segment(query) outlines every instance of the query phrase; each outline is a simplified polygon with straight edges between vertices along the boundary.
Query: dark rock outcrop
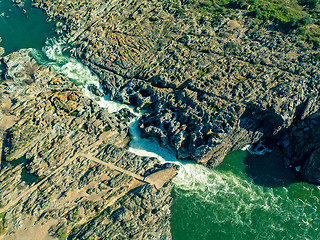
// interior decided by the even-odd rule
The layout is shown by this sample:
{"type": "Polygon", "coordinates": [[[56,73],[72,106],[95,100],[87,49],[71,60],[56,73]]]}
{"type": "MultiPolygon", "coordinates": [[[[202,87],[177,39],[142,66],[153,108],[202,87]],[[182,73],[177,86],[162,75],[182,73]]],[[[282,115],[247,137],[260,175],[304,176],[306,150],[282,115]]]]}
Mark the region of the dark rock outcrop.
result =
{"type": "MultiPolygon", "coordinates": [[[[46,10],[48,15],[65,21],[64,30],[71,46],[69,51],[99,75],[105,90],[113,99],[133,105],[137,108],[146,110],[141,122],[140,128],[144,136],[156,137],[164,145],[169,145],[176,150],[178,159],[191,159],[209,166],[216,166],[221,162],[227,153],[241,148],[248,144],[252,144],[265,137],[279,139],[286,138],[286,143],[293,147],[295,142],[306,140],[301,136],[300,140],[288,136],[292,136],[299,121],[310,116],[308,112],[301,114],[307,101],[313,101],[317,109],[318,102],[316,97],[319,85],[319,51],[314,49],[312,44],[293,34],[285,34],[276,30],[271,22],[258,22],[246,15],[245,9],[233,9],[231,14],[220,17],[209,12],[201,13],[195,5],[197,1],[98,1],[83,1],[71,4],[69,0],[59,1],[34,0],[35,5],[46,10]]],[[[296,160],[288,155],[288,165],[311,160],[308,154],[302,154],[305,150],[300,148],[298,156],[307,157],[296,160]]],[[[301,173],[308,179],[305,172],[301,173]]]]}
{"type": "Polygon", "coordinates": [[[4,79],[0,87],[0,138],[1,145],[0,196],[0,228],[3,239],[42,239],[51,237],[62,239],[69,235],[71,239],[171,239],[169,222],[172,185],[170,179],[177,173],[173,168],[158,185],[158,179],[145,180],[155,171],[167,171],[172,165],[165,165],[160,168],[157,159],[137,156],[127,151],[129,114],[124,109],[122,112],[110,114],[96,103],[82,94],[81,90],[66,77],[56,74],[52,67],[39,66],[28,54],[28,49],[10,54],[3,58],[4,79]]]}

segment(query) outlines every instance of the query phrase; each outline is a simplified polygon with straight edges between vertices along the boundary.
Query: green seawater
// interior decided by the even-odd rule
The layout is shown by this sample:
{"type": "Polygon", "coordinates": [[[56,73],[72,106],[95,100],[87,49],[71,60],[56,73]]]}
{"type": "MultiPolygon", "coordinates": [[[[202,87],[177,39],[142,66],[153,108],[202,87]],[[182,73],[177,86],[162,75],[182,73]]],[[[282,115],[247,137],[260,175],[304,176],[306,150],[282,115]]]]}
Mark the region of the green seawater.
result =
{"type": "Polygon", "coordinates": [[[244,150],[228,155],[222,164],[214,170],[208,170],[194,165],[194,179],[190,180],[187,176],[178,176],[175,180],[175,186],[173,192],[173,199],[171,224],[173,239],[178,240],[188,239],[197,240],[258,240],[262,239],[266,240],[309,239],[315,240],[320,239],[320,201],[320,191],[316,186],[299,181],[296,177],[294,172],[282,167],[279,154],[275,151],[262,156],[253,156],[244,150]]]}
{"type": "MultiPolygon", "coordinates": [[[[199,165],[191,164],[184,164],[174,182],[173,196],[171,227],[173,240],[255,240],[304,239],[316,240],[320,239],[319,201],[320,191],[317,187],[307,183],[300,182],[293,171],[283,168],[281,164],[281,156],[276,150],[263,156],[253,156],[244,150],[228,155],[224,161],[218,168],[211,170],[199,165]]],[[[5,48],[7,53],[24,48],[35,48],[32,53],[39,63],[53,66],[57,72],[64,74],[80,84],[85,76],[87,81],[92,78],[87,69],[75,60],[63,55],[63,46],[57,41],[51,40],[44,44],[47,38],[54,36],[53,23],[48,23],[45,16],[41,10],[30,8],[30,0],[26,0],[25,10],[12,5],[11,0],[0,0],[0,35],[3,41],[0,45],[5,48]],[[45,55],[40,54],[41,50],[45,55]]],[[[25,168],[21,177],[29,184],[38,181],[38,177],[30,174],[25,168]]],[[[15,162],[10,162],[12,166],[23,163],[24,159],[20,159],[15,162]]],[[[167,154],[162,155],[166,159],[167,154]]]]}
{"type": "Polygon", "coordinates": [[[2,39],[2,43],[0,43],[0,47],[5,47],[5,54],[8,54],[14,51],[18,51],[22,48],[32,48],[41,49],[45,42],[48,37],[54,36],[54,22],[47,22],[47,18],[42,10],[35,8],[31,6],[31,0],[23,0],[25,3],[24,7],[19,7],[14,5],[11,0],[0,0],[0,36],[2,39]]]}
{"type": "MultiPolygon", "coordinates": [[[[5,47],[5,55],[23,48],[34,48],[41,49],[44,45],[47,39],[53,37],[55,34],[54,29],[54,22],[47,22],[47,18],[43,11],[32,7],[31,4],[31,0],[23,0],[25,4],[23,7],[19,7],[13,4],[11,0],[0,0],[0,36],[3,42],[0,42],[0,47],[5,47]]],[[[39,177],[31,173],[25,168],[23,168],[21,174],[21,180],[25,182],[29,185],[38,181],[39,181],[39,177]]],[[[27,165],[27,160],[24,156],[14,161],[7,162],[2,159],[1,164],[3,166],[15,167],[20,164],[27,165]]]]}

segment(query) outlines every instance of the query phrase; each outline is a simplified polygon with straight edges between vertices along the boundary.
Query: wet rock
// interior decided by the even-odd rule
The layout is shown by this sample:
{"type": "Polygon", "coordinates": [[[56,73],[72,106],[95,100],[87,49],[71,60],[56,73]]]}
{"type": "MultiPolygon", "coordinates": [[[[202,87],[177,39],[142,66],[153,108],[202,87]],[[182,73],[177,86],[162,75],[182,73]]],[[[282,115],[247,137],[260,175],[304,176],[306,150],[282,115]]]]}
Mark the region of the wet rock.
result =
{"type": "Polygon", "coordinates": [[[303,166],[302,171],[302,175],[307,181],[315,184],[318,185],[320,184],[320,149],[315,149],[315,150],[311,152],[303,166]]]}
{"type": "MultiPolygon", "coordinates": [[[[82,95],[81,89],[77,87],[66,77],[56,74],[51,67],[39,66],[29,55],[28,49],[7,55],[3,58],[5,83],[0,85],[0,129],[6,129],[5,134],[0,134],[1,158],[5,160],[1,166],[0,175],[1,187],[0,191],[1,199],[0,211],[5,213],[5,226],[4,238],[16,238],[23,233],[24,239],[34,239],[35,230],[43,238],[67,236],[72,239],[107,238],[118,236],[120,231],[124,239],[136,238],[143,239],[150,235],[153,239],[171,239],[169,220],[170,214],[169,207],[171,199],[170,195],[172,187],[170,179],[157,191],[152,187],[136,191],[146,183],[143,179],[159,169],[159,163],[155,158],[139,157],[127,151],[128,135],[128,123],[132,118],[132,114],[124,108],[118,113],[109,113],[92,100],[82,95]],[[35,176],[34,180],[25,179],[24,171],[35,176]]],[[[165,164],[164,169],[174,168],[165,164]]]]}
{"type": "Polygon", "coordinates": [[[88,86],[88,90],[94,94],[95,95],[99,97],[103,97],[104,95],[98,88],[97,86],[93,84],[89,84],[88,86]]]}
{"type": "Polygon", "coordinates": [[[5,51],[6,50],[2,47],[0,47],[0,58],[4,55],[5,51]]]}
{"type": "Polygon", "coordinates": [[[13,3],[20,7],[23,7],[25,3],[24,1],[20,0],[12,0],[13,3]]]}
{"type": "MultiPolygon", "coordinates": [[[[319,88],[319,66],[317,58],[318,50],[313,50],[311,44],[293,34],[285,34],[277,30],[267,22],[259,24],[246,14],[247,6],[237,6],[244,11],[234,10],[235,20],[226,15],[215,18],[208,14],[199,17],[199,13],[192,2],[186,2],[182,8],[189,9],[180,15],[175,3],[162,3],[158,1],[116,2],[111,6],[107,3],[85,1],[84,3],[71,5],[66,1],[51,1],[35,0],[37,6],[45,9],[48,15],[67,21],[66,31],[72,44],[71,52],[99,75],[106,94],[110,94],[111,98],[127,103],[145,111],[140,127],[144,137],[156,137],[162,145],[168,145],[177,151],[178,158],[196,161],[208,166],[217,166],[230,151],[236,150],[267,137],[279,140],[290,134],[300,119],[306,119],[318,110],[318,103],[310,98],[319,88]],[[304,112],[302,107],[309,100],[304,112]]],[[[302,152],[292,159],[292,164],[304,161],[302,152]]],[[[299,133],[299,141],[308,141],[299,133]]],[[[290,146],[296,141],[291,139],[290,146]]]]}

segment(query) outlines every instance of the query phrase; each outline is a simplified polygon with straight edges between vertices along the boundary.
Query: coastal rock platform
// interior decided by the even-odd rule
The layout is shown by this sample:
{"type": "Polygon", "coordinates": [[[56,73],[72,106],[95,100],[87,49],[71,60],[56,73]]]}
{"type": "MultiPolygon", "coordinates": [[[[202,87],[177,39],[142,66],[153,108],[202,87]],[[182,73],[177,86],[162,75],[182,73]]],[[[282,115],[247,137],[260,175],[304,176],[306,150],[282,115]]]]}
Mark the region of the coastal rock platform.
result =
{"type": "Polygon", "coordinates": [[[301,177],[313,183],[320,183],[318,162],[319,132],[319,82],[320,78],[319,63],[320,52],[313,43],[305,40],[296,34],[280,31],[274,22],[260,21],[251,17],[245,8],[229,8],[217,13],[210,12],[203,1],[121,1],[117,0],[103,1],[35,0],[35,6],[44,9],[49,16],[63,22],[60,26],[68,40],[70,53],[99,75],[106,94],[110,94],[111,98],[134,106],[145,111],[140,124],[143,136],[157,138],[162,145],[171,146],[176,152],[179,159],[192,160],[210,167],[214,167],[221,163],[227,154],[264,139],[270,139],[277,142],[283,148],[283,159],[286,166],[301,167],[301,177]]]}
{"type": "Polygon", "coordinates": [[[1,166],[0,177],[1,184],[0,193],[1,232],[0,239],[63,239],[67,236],[71,239],[171,239],[169,222],[172,185],[170,181],[177,173],[170,165],[161,165],[156,158],[140,157],[127,151],[129,119],[121,116],[121,112],[110,114],[96,103],[83,95],[80,88],[76,86],[66,77],[56,74],[52,67],[39,66],[29,55],[29,50],[22,50],[4,57],[2,62],[3,78],[0,87],[1,166]]]}

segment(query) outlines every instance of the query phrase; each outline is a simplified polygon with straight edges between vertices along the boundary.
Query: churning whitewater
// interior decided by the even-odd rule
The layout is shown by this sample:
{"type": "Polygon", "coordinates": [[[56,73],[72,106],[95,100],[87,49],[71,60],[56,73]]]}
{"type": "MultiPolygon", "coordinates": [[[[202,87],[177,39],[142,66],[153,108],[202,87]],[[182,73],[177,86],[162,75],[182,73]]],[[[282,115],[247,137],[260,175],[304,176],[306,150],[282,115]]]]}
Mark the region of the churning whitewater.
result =
{"type": "MultiPolygon", "coordinates": [[[[70,78],[75,84],[82,86],[84,94],[97,102],[101,107],[106,108],[110,112],[116,112],[123,108],[129,109],[136,117],[131,123],[130,130],[131,141],[129,145],[129,151],[138,155],[156,157],[162,162],[173,162],[180,165],[180,170],[174,181],[172,215],[171,224],[173,240],[182,239],[235,239],[239,240],[256,239],[308,239],[312,240],[319,239],[320,222],[318,210],[320,206],[319,198],[320,198],[319,190],[313,185],[294,181],[287,184],[279,184],[272,187],[256,183],[254,178],[249,176],[246,162],[250,156],[247,151],[241,151],[230,154],[217,169],[208,169],[203,166],[190,163],[183,164],[178,161],[173,150],[160,146],[156,140],[141,138],[138,123],[141,114],[134,111],[133,107],[117,103],[109,100],[108,96],[100,97],[96,96],[88,90],[88,85],[93,84],[102,90],[99,78],[80,62],[64,53],[65,43],[52,39],[47,41],[46,46],[40,51],[31,48],[31,53],[40,64],[52,66],[57,72],[70,78]]],[[[267,154],[263,156],[256,156],[253,165],[258,167],[262,161],[269,161],[273,154],[261,144],[261,149],[256,151],[262,151],[267,154]]],[[[247,150],[253,151],[251,147],[247,150]]]]}
{"type": "Polygon", "coordinates": [[[102,91],[103,91],[100,81],[97,75],[93,74],[89,69],[77,60],[68,56],[63,51],[66,46],[65,42],[60,40],[60,41],[53,38],[48,40],[42,50],[30,49],[31,55],[36,59],[39,64],[52,66],[56,72],[68,77],[71,80],[77,85],[82,87],[84,95],[94,100],[102,107],[107,109],[109,113],[117,112],[124,108],[128,109],[136,117],[131,121],[129,129],[131,140],[129,144],[129,151],[140,156],[156,157],[161,163],[172,162],[180,165],[182,176],[191,176],[196,179],[200,172],[206,171],[206,168],[202,166],[193,164],[182,164],[176,159],[174,151],[168,148],[160,146],[156,140],[152,139],[141,138],[138,126],[138,122],[141,115],[140,113],[134,111],[133,107],[123,104],[118,103],[114,101],[110,101],[108,94],[103,97],[98,97],[88,90],[88,86],[92,84],[102,91]]]}
{"type": "Polygon", "coordinates": [[[131,121],[129,130],[131,139],[129,146],[129,151],[140,156],[156,157],[161,163],[172,162],[181,165],[178,176],[174,181],[176,185],[183,187],[190,187],[192,190],[196,184],[201,182],[206,183],[206,179],[210,172],[208,169],[200,165],[192,164],[182,164],[176,159],[174,151],[168,148],[160,146],[156,140],[152,139],[141,138],[138,123],[141,114],[134,111],[133,107],[108,100],[110,96],[98,97],[88,90],[88,85],[93,84],[101,90],[102,88],[98,76],[94,74],[85,66],[77,60],[68,56],[63,51],[66,46],[65,42],[60,40],[60,41],[53,38],[48,40],[42,50],[30,49],[32,56],[36,59],[39,64],[52,66],[57,73],[64,75],[71,79],[75,84],[82,87],[84,95],[94,100],[102,107],[107,109],[110,113],[117,112],[124,108],[126,108],[137,117],[131,121]]]}

